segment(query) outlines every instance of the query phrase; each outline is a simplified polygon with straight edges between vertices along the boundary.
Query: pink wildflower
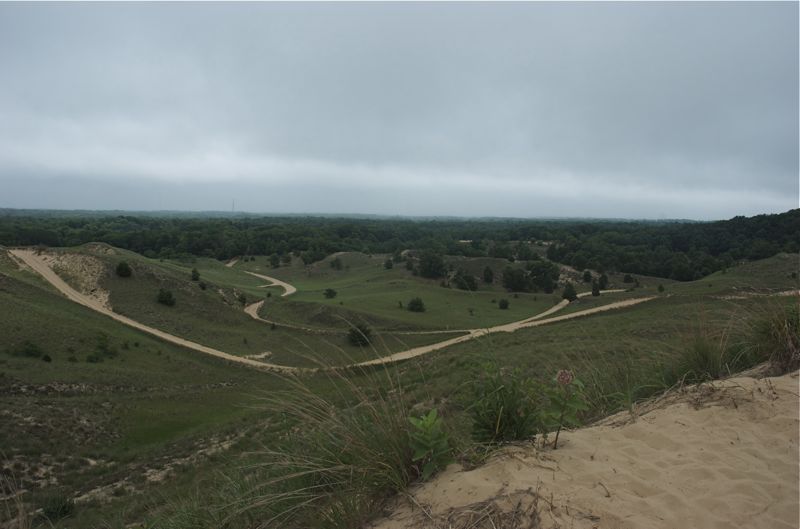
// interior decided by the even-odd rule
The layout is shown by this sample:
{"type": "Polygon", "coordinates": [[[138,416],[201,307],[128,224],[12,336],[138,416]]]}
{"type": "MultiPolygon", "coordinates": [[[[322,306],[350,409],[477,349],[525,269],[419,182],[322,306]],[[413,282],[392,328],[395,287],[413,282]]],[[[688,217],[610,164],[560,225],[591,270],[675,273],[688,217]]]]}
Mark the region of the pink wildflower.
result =
{"type": "Polygon", "coordinates": [[[569,385],[574,379],[574,375],[571,371],[561,369],[558,373],[556,379],[559,384],[565,386],[569,385]]]}

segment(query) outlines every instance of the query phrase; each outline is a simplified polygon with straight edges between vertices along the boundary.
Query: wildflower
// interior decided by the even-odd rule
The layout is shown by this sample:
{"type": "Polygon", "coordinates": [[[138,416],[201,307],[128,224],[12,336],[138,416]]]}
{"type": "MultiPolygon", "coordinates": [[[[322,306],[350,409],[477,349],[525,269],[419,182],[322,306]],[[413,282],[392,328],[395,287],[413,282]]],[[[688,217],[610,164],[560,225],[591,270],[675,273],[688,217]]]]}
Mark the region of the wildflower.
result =
{"type": "Polygon", "coordinates": [[[556,379],[559,384],[565,386],[569,385],[574,379],[574,375],[571,371],[561,369],[558,373],[556,379]]]}

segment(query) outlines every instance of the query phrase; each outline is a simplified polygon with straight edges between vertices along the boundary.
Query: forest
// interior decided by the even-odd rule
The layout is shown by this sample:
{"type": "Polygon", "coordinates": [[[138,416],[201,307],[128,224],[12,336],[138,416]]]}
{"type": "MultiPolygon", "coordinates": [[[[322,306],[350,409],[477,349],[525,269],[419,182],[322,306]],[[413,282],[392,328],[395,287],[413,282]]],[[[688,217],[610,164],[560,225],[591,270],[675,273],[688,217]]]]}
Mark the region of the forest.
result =
{"type": "Polygon", "coordinates": [[[154,258],[171,258],[190,255],[224,259],[244,255],[298,255],[307,263],[315,262],[334,252],[341,251],[394,254],[406,249],[427,250],[443,255],[504,258],[510,260],[530,260],[544,252],[550,260],[582,269],[642,274],[686,281],[699,278],[742,261],[766,258],[781,252],[794,253],[800,251],[800,208],[781,213],[710,222],[571,219],[477,219],[341,218],[321,216],[257,216],[118,214],[98,212],[46,212],[0,209],[0,246],[74,246],[89,242],[103,242],[154,258]]]}

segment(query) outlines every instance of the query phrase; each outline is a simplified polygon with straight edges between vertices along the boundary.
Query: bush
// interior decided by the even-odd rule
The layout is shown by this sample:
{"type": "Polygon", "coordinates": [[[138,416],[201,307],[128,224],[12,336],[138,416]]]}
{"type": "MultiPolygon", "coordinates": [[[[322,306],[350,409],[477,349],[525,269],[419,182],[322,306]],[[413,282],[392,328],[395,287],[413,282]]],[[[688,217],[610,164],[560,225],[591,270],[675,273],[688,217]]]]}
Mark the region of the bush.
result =
{"type": "Polygon", "coordinates": [[[663,293],[665,290],[663,284],[659,284],[658,287],[658,291],[659,293],[663,293]]]}
{"type": "Polygon", "coordinates": [[[592,296],[600,296],[600,290],[599,285],[597,281],[593,281],[592,284],[592,296]]]}
{"type": "Polygon", "coordinates": [[[532,379],[521,377],[518,370],[508,375],[493,366],[489,366],[484,374],[475,385],[475,402],[470,410],[473,422],[472,435],[475,440],[486,443],[498,443],[532,439],[540,429],[539,403],[536,397],[538,386],[532,379]]]}
{"type": "Polygon", "coordinates": [[[117,264],[116,269],[116,274],[120,277],[126,278],[132,276],[132,270],[127,262],[122,261],[117,264]]]}
{"type": "Polygon", "coordinates": [[[30,341],[26,340],[20,346],[15,349],[11,350],[11,355],[32,358],[40,358],[44,355],[44,351],[40,347],[34,343],[30,341]]]}
{"type": "Polygon", "coordinates": [[[421,256],[419,262],[419,275],[423,277],[435,279],[444,276],[446,272],[446,268],[443,257],[442,255],[432,251],[425,251],[421,256]]]}
{"type": "Polygon", "coordinates": [[[567,300],[571,302],[576,300],[578,297],[574,287],[571,283],[567,283],[562,294],[562,298],[567,300]]]}
{"type": "Polygon", "coordinates": [[[207,286],[205,282],[201,281],[198,284],[199,288],[202,290],[206,290],[207,286]]]}
{"type": "Polygon", "coordinates": [[[425,481],[436,472],[443,469],[453,461],[452,454],[447,433],[443,429],[442,421],[437,415],[436,409],[432,409],[429,413],[419,418],[409,417],[409,420],[413,427],[410,433],[410,446],[413,452],[412,459],[418,466],[418,472],[425,481]]]}
{"type": "Polygon", "coordinates": [[[71,515],[74,511],[75,504],[73,500],[62,493],[58,493],[54,494],[51,494],[43,498],[42,505],[42,515],[50,522],[54,522],[71,515]]]}
{"type": "Polygon", "coordinates": [[[363,347],[369,345],[371,341],[371,329],[366,325],[362,324],[358,324],[348,330],[348,341],[353,345],[363,347]]]}
{"type": "Polygon", "coordinates": [[[768,360],[782,373],[800,368],[800,308],[794,301],[791,306],[780,306],[776,304],[769,306],[760,314],[755,315],[750,325],[748,338],[746,340],[746,348],[762,360],[768,360]]]}
{"type": "Polygon", "coordinates": [[[387,259],[384,263],[384,268],[388,270],[393,268],[393,263],[392,259],[387,259]]]}
{"type": "Polygon", "coordinates": [[[410,299],[406,306],[408,311],[417,312],[425,312],[426,308],[423,301],[420,297],[417,297],[410,299]]]}
{"type": "Polygon", "coordinates": [[[634,281],[633,277],[629,274],[625,274],[623,278],[623,283],[633,283],[634,281]]]}
{"type": "Polygon", "coordinates": [[[502,310],[507,310],[509,307],[509,302],[508,300],[503,298],[504,299],[500,299],[498,303],[498,307],[502,310]]]}
{"type": "Polygon", "coordinates": [[[191,280],[194,281],[199,281],[200,277],[199,271],[195,268],[193,268],[191,272],[191,280]]]}
{"type": "Polygon", "coordinates": [[[608,286],[608,278],[604,272],[600,277],[598,281],[599,287],[602,290],[606,290],[608,286]]]}
{"type": "Polygon", "coordinates": [[[453,282],[455,283],[456,287],[462,290],[475,291],[478,289],[477,281],[474,276],[461,269],[459,269],[456,273],[453,278],[453,282]]]}
{"type": "Polygon", "coordinates": [[[324,297],[328,299],[332,299],[336,297],[338,293],[337,292],[337,291],[331,288],[327,288],[323,293],[324,297]]]}
{"type": "Polygon", "coordinates": [[[175,305],[176,301],[173,294],[170,290],[160,289],[157,298],[158,303],[165,305],[170,307],[175,305]]]}
{"type": "Polygon", "coordinates": [[[494,283],[493,282],[494,278],[494,274],[492,269],[488,266],[484,268],[483,275],[483,281],[488,284],[494,283]]]}
{"type": "Polygon", "coordinates": [[[583,278],[583,282],[587,283],[592,282],[592,276],[590,271],[589,270],[585,270],[583,273],[582,280],[583,278]]]}
{"type": "Polygon", "coordinates": [[[240,293],[237,299],[241,305],[246,305],[247,301],[247,298],[245,294],[244,293],[240,293]]]}
{"type": "Polygon", "coordinates": [[[45,354],[42,356],[42,360],[47,363],[48,363],[52,362],[52,358],[47,354],[45,354]]]}

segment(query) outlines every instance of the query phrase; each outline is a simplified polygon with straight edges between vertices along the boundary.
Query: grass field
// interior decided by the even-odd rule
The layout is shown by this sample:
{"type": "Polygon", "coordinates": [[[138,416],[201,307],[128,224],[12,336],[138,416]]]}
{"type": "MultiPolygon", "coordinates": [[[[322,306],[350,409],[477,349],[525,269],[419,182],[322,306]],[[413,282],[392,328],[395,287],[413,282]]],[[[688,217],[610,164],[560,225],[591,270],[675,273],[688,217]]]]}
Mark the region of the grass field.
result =
{"type": "MultiPolygon", "coordinates": [[[[177,347],[132,329],[65,299],[34,273],[22,270],[0,251],[0,415],[0,441],[5,459],[4,468],[19,480],[32,506],[40,506],[54,493],[79,499],[72,515],[55,523],[55,527],[119,527],[152,519],[189,501],[204,504],[220,473],[260,462],[250,451],[279,441],[291,427],[282,415],[262,409],[261,398],[289,386],[284,379],[177,347]]],[[[261,315],[340,329],[342,319],[362,318],[379,329],[433,329],[486,326],[526,318],[555,304],[558,295],[521,294],[517,299],[495,286],[472,293],[441,287],[435,282],[414,277],[400,265],[385,271],[382,256],[343,254],[344,270],[332,270],[327,260],[307,269],[298,263],[272,270],[263,257],[228,268],[215,260],[158,261],[123,252],[110,256],[85,248],[70,251],[91,252],[109,267],[100,286],[109,290],[114,309],[149,324],[237,354],[254,354],[272,349],[270,361],[300,364],[311,354],[340,364],[440,340],[443,336],[379,333],[371,349],[347,346],[341,334],[304,333],[256,322],[244,314],[235,296],[264,296],[263,282],[243,272],[248,269],[284,279],[300,289],[294,297],[281,299],[276,288],[261,315]],[[415,295],[423,297],[429,310],[420,315],[396,308],[397,301],[415,295]],[[164,307],[153,301],[158,288],[171,288],[177,299],[176,307],[164,307]],[[122,257],[132,264],[134,277],[120,280],[110,270],[122,257]],[[196,267],[208,287],[203,291],[188,275],[196,267]],[[490,299],[509,298],[511,309],[502,312],[490,299]],[[328,301],[320,294],[326,287],[338,290],[338,297],[328,301]]],[[[436,405],[459,440],[468,437],[472,384],[489,362],[546,380],[560,368],[573,368],[579,377],[628,388],[612,399],[615,407],[645,394],[655,365],[669,363],[699,335],[732,339],[766,305],[796,303],[796,298],[752,295],[797,289],[797,255],[779,255],[766,260],[748,263],[688,284],[642,277],[634,291],[585,298],[563,310],[567,313],[630,297],[657,296],[654,300],[631,308],[509,333],[496,333],[374,372],[403,387],[405,398],[420,412],[436,405]]],[[[306,379],[319,392],[332,391],[326,374],[306,379]]],[[[612,286],[621,286],[621,276],[611,275],[612,286]]],[[[364,375],[355,370],[350,374],[357,383],[364,375]]]]}

